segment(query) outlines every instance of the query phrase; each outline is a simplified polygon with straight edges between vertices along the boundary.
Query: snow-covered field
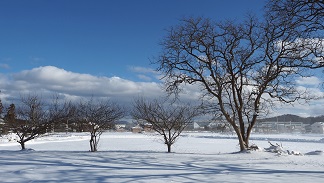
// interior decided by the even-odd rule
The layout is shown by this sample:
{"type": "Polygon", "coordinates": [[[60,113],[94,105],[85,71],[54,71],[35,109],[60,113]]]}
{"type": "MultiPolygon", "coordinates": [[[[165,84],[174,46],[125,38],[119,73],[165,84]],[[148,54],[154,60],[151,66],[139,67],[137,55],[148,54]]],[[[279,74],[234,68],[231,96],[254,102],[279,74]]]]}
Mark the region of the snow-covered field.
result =
{"type": "Polygon", "coordinates": [[[89,152],[89,137],[87,133],[55,134],[45,136],[27,143],[26,147],[34,150],[20,151],[18,143],[14,142],[11,137],[6,136],[0,137],[0,182],[86,182],[90,183],[99,182],[139,182],[198,182],[202,183],[233,182],[324,182],[324,154],[320,152],[324,150],[324,135],[304,135],[300,134],[288,135],[265,135],[253,134],[250,142],[265,148],[269,147],[268,141],[282,145],[284,149],[298,151],[304,155],[295,155],[279,154],[262,151],[255,151],[248,153],[236,153],[239,149],[238,142],[236,136],[212,133],[184,133],[174,145],[171,153],[166,153],[167,148],[161,141],[159,137],[151,134],[141,134],[109,132],[102,135],[100,141],[99,152],[93,153],[89,152]]]}

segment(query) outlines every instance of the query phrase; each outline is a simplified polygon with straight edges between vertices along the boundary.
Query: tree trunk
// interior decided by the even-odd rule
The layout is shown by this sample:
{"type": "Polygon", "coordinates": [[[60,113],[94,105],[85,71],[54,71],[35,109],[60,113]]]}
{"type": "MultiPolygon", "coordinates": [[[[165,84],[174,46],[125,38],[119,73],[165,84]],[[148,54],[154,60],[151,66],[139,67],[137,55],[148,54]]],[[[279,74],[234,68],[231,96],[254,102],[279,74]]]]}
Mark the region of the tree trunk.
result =
{"type": "Polygon", "coordinates": [[[246,142],[243,138],[241,134],[238,135],[240,147],[240,151],[244,151],[247,150],[246,142]]]}
{"type": "Polygon", "coordinates": [[[97,144],[97,139],[95,135],[94,136],[93,145],[93,149],[94,151],[92,152],[97,152],[97,146],[98,142],[97,144]]]}
{"type": "Polygon", "coordinates": [[[240,151],[243,151],[247,149],[247,148],[246,144],[248,144],[248,140],[247,143],[245,138],[244,140],[244,137],[243,137],[241,132],[239,128],[238,127],[234,127],[234,129],[237,135],[239,142],[240,147],[240,151]]]}
{"type": "Polygon", "coordinates": [[[249,137],[246,137],[244,141],[245,145],[245,149],[248,149],[249,147],[249,137]]]}
{"type": "Polygon", "coordinates": [[[97,151],[97,147],[96,144],[97,144],[96,140],[96,136],[95,135],[91,135],[90,144],[91,151],[90,149],[91,152],[96,152],[97,151]]]}
{"type": "Polygon", "coordinates": [[[251,134],[252,128],[251,126],[251,128],[249,127],[248,127],[246,136],[245,141],[246,146],[248,149],[249,145],[249,139],[251,134]]]}
{"type": "Polygon", "coordinates": [[[254,116],[250,125],[248,126],[247,131],[245,142],[247,147],[249,146],[249,139],[253,128],[256,123],[257,117],[258,116],[254,116]]]}
{"type": "Polygon", "coordinates": [[[19,143],[21,146],[21,150],[25,150],[26,149],[25,146],[25,142],[24,141],[20,141],[19,143]]]}
{"type": "Polygon", "coordinates": [[[172,152],[171,151],[171,145],[173,144],[167,144],[168,149],[168,153],[172,152]]]}
{"type": "Polygon", "coordinates": [[[94,141],[92,136],[91,135],[90,144],[90,148],[91,150],[89,151],[94,152],[94,144],[93,146],[94,142],[92,141],[94,141]]]}
{"type": "Polygon", "coordinates": [[[89,142],[90,144],[90,151],[93,152],[93,148],[92,143],[93,142],[92,137],[89,142]]]}

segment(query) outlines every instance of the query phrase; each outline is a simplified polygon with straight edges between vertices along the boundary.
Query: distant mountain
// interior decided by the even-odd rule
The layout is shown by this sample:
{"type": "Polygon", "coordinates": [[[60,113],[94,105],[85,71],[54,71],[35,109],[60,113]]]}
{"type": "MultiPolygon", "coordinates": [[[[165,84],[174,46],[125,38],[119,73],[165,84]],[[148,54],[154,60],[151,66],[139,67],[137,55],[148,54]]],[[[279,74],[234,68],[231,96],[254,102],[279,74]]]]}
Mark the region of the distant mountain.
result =
{"type": "Polygon", "coordinates": [[[312,124],[316,122],[324,122],[324,115],[315,117],[302,117],[295,115],[290,114],[286,114],[284,115],[268,118],[261,119],[258,121],[263,122],[277,122],[275,121],[284,122],[302,122],[306,124],[312,124]]]}

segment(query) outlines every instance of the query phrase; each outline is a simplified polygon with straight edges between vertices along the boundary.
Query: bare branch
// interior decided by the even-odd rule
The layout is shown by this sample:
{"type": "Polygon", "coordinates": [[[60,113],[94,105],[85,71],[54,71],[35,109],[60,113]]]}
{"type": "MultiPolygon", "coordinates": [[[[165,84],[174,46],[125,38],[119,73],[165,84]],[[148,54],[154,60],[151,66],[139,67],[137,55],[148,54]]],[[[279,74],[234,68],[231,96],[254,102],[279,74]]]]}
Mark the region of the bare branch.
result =
{"type": "Polygon", "coordinates": [[[143,98],[139,98],[134,101],[133,109],[132,114],[133,118],[143,125],[147,123],[151,125],[153,130],[159,134],[163,136],[164,142],[168,148],[168,152],[171,152],[171,147],[175,142],[185,128],[191,123],[192,123],[194,118],[201,114],[198,109],[189,105],[184,105],[173,103],[166,103],[166,101],[153,100],[151,101],[146,100],[143,98]]]}
{"type": "Polygon", "coordinates": [[[115,128],[114,127],[115,122],[125,116],[125,110],[116,103],[108,100],[104,101],[94,101],[92,97],[89,101],[82,101],[78,104],[74,121],[84,124],[85,130],[90,132],[90,144],[91,152],[96,152],[98,149],[98,145],[101,135],[104,131],[115,128]]]}

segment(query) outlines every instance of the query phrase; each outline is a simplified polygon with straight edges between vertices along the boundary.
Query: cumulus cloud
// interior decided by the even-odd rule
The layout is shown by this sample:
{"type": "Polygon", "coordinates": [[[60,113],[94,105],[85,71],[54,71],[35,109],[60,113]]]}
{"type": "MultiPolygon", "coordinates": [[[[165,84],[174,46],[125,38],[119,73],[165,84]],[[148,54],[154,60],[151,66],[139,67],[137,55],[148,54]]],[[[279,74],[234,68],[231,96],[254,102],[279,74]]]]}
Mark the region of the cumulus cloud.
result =
{"type": "Polygon", "coordinates": [[[124,102],[132,101],[135,96],[143,96],[151,98],[163,95],[161,84],[157,82],[136,82],[124,79],[116,76],[114,77],[100,77],[87,74],[76,73],[52,66],[45,66],[36,68],[30,70],[26,70],[13,74],[9,77],[1,77],[0,83],[0,87],[4,89],[7,94],[18,97],[22,93],[58,93],[70,98],[91,96],[98,97],[105,97],[124,102]]]}
{"type": "MultiPolygon", "coordinates": [[[[109,98],[125,105],[130,105],[136,97],[158,98],[166,96],[160,81],[153,82],[148,80],[141,82],[137,82],[121,78],[117,76],[111,77],[100,77],[88,74],[76,73],[52,66],[44,66],[22,71],[9,75],[0,73],[0,87],[1,91],[0,96],[1,100],[7,102],[15,102],[19,98],[21,94],[25,94],[36,93],[41,95],[45,98],[49,98],[55,93],[68,100],[77,100],[84,97],[88,97],[109,98]]],[[[306,116],[314,116],[323,114],[321,110],[324,103],[324,99],[319,99],[307,105],[301,104],[296,104],[293,106],[287,105],[281,106],[272,114],[294,114],[306,116]]],[[[201,97],[202,92],[198,85],[183,85],[183,92],[180,96],[182,101],[189,102],[195,102],[201,97]]],[[[307,83],[318,84],[318,78],[300,78],[298,82],[301,84],[307,83]]],[[[323,96],[323,92],[319,89],[315,87],[307,87],[308,91],[310,91],[317,96],[323,96]]],[[[306,87],[301,87],[305,89],[306,87]]]]}

